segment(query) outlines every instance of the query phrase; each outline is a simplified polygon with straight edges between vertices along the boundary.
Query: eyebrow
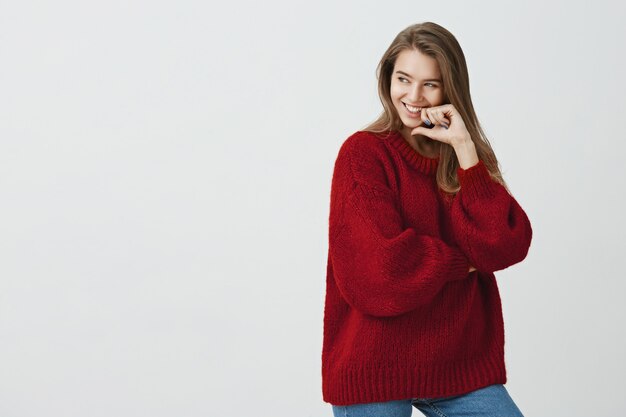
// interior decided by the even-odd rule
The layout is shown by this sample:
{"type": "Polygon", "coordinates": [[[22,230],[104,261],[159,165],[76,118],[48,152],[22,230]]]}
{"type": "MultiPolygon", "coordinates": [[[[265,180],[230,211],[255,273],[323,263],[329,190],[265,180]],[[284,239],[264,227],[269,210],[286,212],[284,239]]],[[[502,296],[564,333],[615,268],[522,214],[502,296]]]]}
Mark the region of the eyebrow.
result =
{"type": "MultiPolygon", "coordinates": [[[[395,72],[406,76],[410,78],[413,78],[410,75],[402,71],[399,70],[395,72]]],[[[441,84],[442,80],[440,79],[427,79],[422,81],[431,81],[440,82],[441,84]]]]}

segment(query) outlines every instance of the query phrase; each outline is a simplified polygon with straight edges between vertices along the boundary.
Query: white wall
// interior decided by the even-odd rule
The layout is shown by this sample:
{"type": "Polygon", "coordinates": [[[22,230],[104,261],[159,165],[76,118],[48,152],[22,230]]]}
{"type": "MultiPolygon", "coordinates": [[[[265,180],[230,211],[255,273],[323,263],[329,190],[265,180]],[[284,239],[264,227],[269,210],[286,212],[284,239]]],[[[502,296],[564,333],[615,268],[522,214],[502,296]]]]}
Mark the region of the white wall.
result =
{"type": "Polygon", "coordinates": [[[509,391],[526,416],[618,415],[625,407],[622,378],[626,373],[624,319],[625,154],[624,9],[618,2],[413,2],[239,2],[217,5],[202,1],[159,2],[140,0],[95,1],[0,1],[0,415],[5,417],[40,416],[330,416],[331,408],[321,398],[321,352],[330,182],[336,150],[346,137],[375,118],[380,110],[374,69],[383,52],[401,28],[429,19],[451,30],[462,45],[469,65],[473,100],[511,189],[530,217],[535,235],[526,261],[497,273],[504,306],[509,391]]]}

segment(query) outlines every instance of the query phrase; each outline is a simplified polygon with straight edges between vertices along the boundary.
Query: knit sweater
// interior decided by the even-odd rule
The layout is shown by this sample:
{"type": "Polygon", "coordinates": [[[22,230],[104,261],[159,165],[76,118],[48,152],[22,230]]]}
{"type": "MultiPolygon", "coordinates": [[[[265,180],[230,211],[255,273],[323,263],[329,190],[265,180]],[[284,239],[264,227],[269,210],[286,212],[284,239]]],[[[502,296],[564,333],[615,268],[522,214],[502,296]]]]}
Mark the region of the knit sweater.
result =
{"type": "Polygon", "coordinates": [[[425,157],[412,148],[399,132],[376,133],[357,131],[341,145],[335,162],[330,195],[329,234],[322,358],[322,388],[324,401],[336,405],[458,395],[507,380],[504,357],[504,327],[500,296],[494,273],[522,261],[527,255],[532,237],[531,225],[525,212],[504,187],[492,179],[482,160],[467,169],[457,168],[460,190],[453,198],[446,198],[437,186],[436,175],[439,159],[425,157]],[[470,265],[478,269],[469,274],[470,265]]]}

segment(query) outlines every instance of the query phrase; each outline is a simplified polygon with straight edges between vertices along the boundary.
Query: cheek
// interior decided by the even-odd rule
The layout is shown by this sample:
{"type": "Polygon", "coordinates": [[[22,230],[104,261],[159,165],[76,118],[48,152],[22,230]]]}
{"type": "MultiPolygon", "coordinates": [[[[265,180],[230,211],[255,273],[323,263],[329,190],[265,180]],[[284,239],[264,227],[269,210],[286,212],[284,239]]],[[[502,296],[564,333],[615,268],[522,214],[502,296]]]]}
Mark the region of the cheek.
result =
{"type": "Polygon", "coordinates": [[[392,84],[390,88],[390,93],[391,97],[393,100],[397,100],[404,94],[403,91],[402,87],[397,85],[398,84],[392,84]]]}
{"type": "Polygon", "coordinates": [[[429,101],[438,103],[443,101],[444,97],[443,90],[439,88],[437,88],[429,94],[429,101]]]}

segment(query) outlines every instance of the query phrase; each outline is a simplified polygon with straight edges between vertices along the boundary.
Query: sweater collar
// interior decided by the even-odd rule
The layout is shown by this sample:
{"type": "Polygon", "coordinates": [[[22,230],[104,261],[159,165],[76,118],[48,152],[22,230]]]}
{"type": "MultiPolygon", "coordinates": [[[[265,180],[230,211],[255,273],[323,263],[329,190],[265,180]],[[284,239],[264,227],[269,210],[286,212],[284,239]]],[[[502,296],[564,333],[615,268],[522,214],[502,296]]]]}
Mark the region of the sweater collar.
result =
{"type": "Polygon", "coordinates": [[[436,174],[439,161],[439,157],[435,158],[430,158],[421,154],[409,144],[399,131],[395,130],[391,130],[387,136],[389,141],[393,147],[399,151],[399,152],[408,163],[419,171],[427,175],[433,176],[436,174]]]}

